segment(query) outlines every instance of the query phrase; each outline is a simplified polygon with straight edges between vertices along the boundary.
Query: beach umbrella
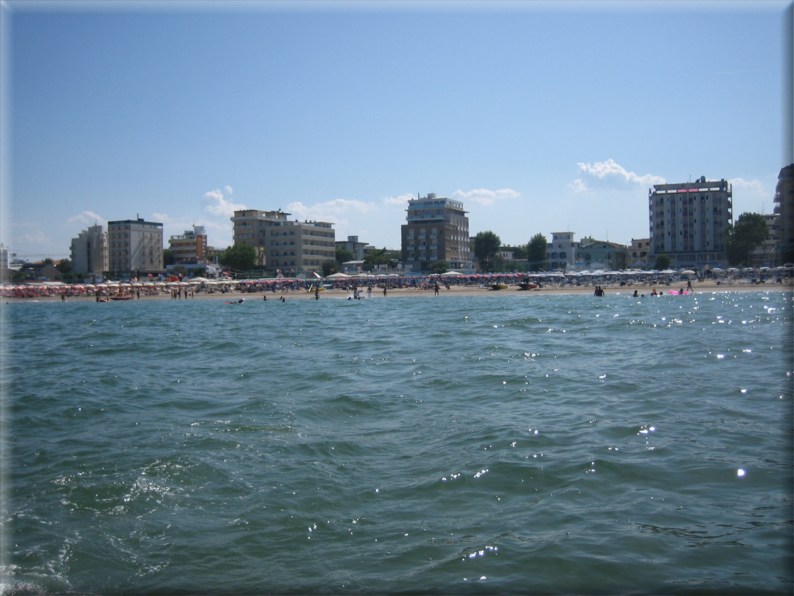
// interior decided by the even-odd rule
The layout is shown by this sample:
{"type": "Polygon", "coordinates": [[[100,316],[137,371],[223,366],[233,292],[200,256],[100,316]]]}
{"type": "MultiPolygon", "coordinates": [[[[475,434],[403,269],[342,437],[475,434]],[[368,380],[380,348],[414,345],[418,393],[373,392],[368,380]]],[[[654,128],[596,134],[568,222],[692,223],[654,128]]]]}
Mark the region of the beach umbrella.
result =
{"type": "Polygon", "coordinates": [[[683,275],[695,275],[695,272],[691,270],[684,270],[680,272],[683,275]]]}

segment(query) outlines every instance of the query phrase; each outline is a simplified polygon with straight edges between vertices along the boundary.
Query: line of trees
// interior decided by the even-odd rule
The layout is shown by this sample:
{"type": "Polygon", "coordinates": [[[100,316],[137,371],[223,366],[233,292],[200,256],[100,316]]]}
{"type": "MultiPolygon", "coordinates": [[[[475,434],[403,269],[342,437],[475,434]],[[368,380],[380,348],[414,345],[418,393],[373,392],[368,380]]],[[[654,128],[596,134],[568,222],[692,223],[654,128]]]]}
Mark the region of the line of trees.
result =
{"type": "Polygon", "coordinates": [[[510,246],[502,246],[499,236],[490,230],[476,234],[473,249],[475,257],[479,262],[481,270],[489,272],[499,271],[507,267],[500,255],[500,251],[512,251],[516,259],[526,259],[531,270],[540,271],[548,269],[548,245],[545,236],[539,233],[532,237],[526,245],[510,246]]]}

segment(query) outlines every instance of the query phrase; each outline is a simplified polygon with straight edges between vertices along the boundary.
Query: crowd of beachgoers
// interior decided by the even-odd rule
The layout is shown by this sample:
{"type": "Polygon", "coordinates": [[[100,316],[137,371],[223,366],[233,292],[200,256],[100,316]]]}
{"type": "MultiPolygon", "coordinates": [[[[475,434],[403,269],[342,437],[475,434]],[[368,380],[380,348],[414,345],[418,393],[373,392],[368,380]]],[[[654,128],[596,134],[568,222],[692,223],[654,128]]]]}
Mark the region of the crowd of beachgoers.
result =
{"type": "Polygon", "coordinates": [[[69,284],[58,282],[30,282],[0,286],[0,294],[3,298],[74,297],[89,297],[116,299],[130,299],[155,296],[177,298],[216,294],[239,293],[286,293],[294,291],[340,290],[354,292],[359,289],[375,288],[390,290],[435,290],[437,286],[448,289],[454,288],[489,289],[495,286],[515,286],[532,284],[532,289],[584,289],[596,287],[605,288],[641,286],[667,286],[690,282],[712,285],[765,284],[790,284],[794,275],[794,267],[776,267],[778,268],[711,270],[705,278],[690,270],[595,272],[508,273],[408,275],[393,273],[347,275],[336,274],[328,278],[276,278],[249,280],[194,278],[174,279],[170,281],[138,280],[123,282],[106,281],[94,284],[69,284]]]}

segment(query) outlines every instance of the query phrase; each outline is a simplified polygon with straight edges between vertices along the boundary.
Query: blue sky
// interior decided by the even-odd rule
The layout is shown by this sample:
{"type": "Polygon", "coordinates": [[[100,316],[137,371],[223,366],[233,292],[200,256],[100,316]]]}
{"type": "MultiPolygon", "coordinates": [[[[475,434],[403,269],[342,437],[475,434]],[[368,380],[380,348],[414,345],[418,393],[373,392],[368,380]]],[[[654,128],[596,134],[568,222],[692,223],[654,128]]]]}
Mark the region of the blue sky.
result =
{"type": "Polygon", "coordinates": [[[211,246],[232,244],[230,214],[235,208],[282,209],[299,218],[334,222],[338,240],[351,234],[379,247],[398,248],[407,198],[429,192],[462,200],[469,211],[471,234],[491,229],[507,244],[526,243],[535,234],[568,230],[624,243],[648,235],[647,191],[654,182],[681,182],[703,176],[734,181],[734,217],[746,211],[771,211],[778,171],[793,158],[783,139],[784,15],[788,2],[722,3],[504,3],[492,8],[479,3],[343,3],[151,4],[145,9],[128,4],[52,4],[11,1],[3,6],[4,146],[3,218],[0,241],[27,259],[68,256],[70,239],[93,223],[139,217],[164,223],[165,238],[198,224],[206,226],[211,246]]]}

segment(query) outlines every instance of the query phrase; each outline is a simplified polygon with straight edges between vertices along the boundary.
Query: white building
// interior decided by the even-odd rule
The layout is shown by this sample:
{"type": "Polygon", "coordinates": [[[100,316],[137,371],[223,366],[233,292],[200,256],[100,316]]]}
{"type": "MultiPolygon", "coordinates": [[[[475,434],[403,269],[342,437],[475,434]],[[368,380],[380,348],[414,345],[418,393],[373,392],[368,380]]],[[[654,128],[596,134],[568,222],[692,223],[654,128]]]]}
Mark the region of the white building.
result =
{"type": "Polygon", "coordinates": [[[649,261],[654,262],[657,255],[665,254],[670,258],[672,267],[701,267],[705,265],[727,267],[727,258],[724,234],[728,224],[732,222],[732,186],[725,180],[709,181],[702,177],[695,182],[655,185],[649,192],[650,246],[649,261]]]}
{"type": "MultiPolygon", "coordinates": [[[[550,270],[562,269],[566,269],[575,265],[576,261],[576,252],[577,242],[574,241],[574,232],[558,232],[552,234],[552,241],[547,247],[550,270]]],[[[530,262],[529,267],[533,270],[538,268],[530,262]]]]}
{"type": "Polygon", "coordinates": [[[346,240],[335,241],[335,246],[338,248],[342,248],[353,254],[355,260],[363,260],[364,257],[377,248],[375,247],[359,241],[359,237],[355,235],[349,235],[346,240]]]}
{"type": "Polygon", "coordinates": [[[102,225],[94,225],[83,231],[75,238],[71,239],[71,256],[72,270],[76,273],[81,273],[85,275],[101,275],[108,270],[108,233],[104,230],[102,225]]]}
{"type": "Polygon", "coordinates": [[[0,243],[0,268],[8,269],[10,264],[9,259],[9,248],[4,245],[5,244],[0,243]]]}
{"type": "Polygon", "coordinates": [[[147,222],[139,218],[136,220],[108,221],[108,271],[117,278],[140,277],[150,273],[155,274],[164,273],[163,262],[163,223],[147,222]]]}
{"type": "Polygon", "coordinates": [[[278,211],[264,211],[249,209],[236,211],[231,219],[233,223],[235,244],[248,244],[256,248],[258,265],[271,272],[280,271],[287,273],[300,273],[320,270],[324,261],[335,259],[335,232],[331,223],[314,221],[288,220],[289,213],[278,211]]]}

